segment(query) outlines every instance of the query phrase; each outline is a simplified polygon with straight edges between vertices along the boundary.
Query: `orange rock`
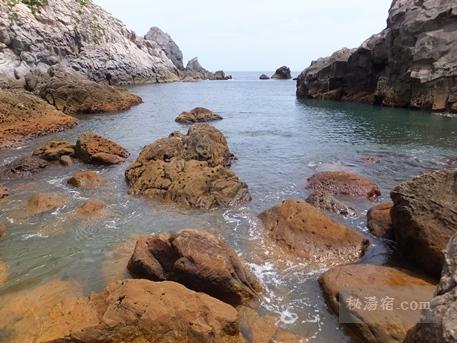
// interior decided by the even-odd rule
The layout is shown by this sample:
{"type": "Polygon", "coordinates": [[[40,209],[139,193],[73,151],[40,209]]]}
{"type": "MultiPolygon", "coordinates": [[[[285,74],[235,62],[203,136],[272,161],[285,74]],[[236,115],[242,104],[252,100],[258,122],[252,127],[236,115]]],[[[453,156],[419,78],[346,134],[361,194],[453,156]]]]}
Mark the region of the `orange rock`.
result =
{"type": "Polygon", "coordinates": [[[90,132],[87,132],[80,135],[77,141],[75,150],[76,152],[76,156],[86,163],[110,165],[120,163],[126,160],[130,154],[127,150],[114,142],[103,137],[90,132]]]}
{"type": "Polygon", "coordinates": [[[80,171],[74,174],[75,175],[68,180],[69,184],[75,187],[83,189],[95,189],[101,187],[106,182],[104,178],[96,171],[87,170],[85,171],[80,171]]]}
{"type": "Polygon", "coordinates": [[[105,203],[102,202],[94,199],[89,199],[80,207],[75,211],[75,217],[77,218],[88,219],[96,219],[105,217],[109,212],[105,203]]]}
{"type": "Polygon", "coordinates": [[[392,236],[392,222],[390,212],[393,206],[392,202],[377,205],[370,209],[367,214],[367,226],[372,234],[378,237],[384,238],[388,238],[392,236]]]}
{"type": "Polygon", "coordinates": [[[53,210],[64,205],[66,199],[58,195],[50,194],[37,194],[32,196],[27,199],[26,207],[26,211],[28,215],[33,215],[42,214],[53,210]]]}

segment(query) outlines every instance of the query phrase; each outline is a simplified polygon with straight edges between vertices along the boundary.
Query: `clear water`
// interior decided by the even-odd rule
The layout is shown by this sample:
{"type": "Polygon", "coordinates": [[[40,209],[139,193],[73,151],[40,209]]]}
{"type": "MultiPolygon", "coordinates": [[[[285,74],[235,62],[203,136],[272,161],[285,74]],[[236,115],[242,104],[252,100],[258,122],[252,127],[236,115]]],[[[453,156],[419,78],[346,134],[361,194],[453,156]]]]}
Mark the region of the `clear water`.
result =
{"type": "MultiPolygon", "coordinates": [[[[131,89],[143,98],[144,104],[123,113],[93,116],[81,116],[81,125],[71,130],[38,139],[17,150],[0,152],[0,161],[5,164],[17,157],[25,156],[50,139],[61,138],[75,141],[80,132],[90,130],[110,138],[129,149],[132,153],[128,163],[113,167],[95,168],[77,163],[70,167],[53,166],[33,177],[6,183],[12,196],[1,202],[0,220],[8,224],[7,237],[0,241],[0,261],[7,262],[9,279],[0,289],[0,297],[8,297],[20,290],[29,289],[54,279],[71,279],[80,282],[87,293],[101,290],[106,282],[124,275],[125,260],[131,251],[131,244],[123,247],[123,242],[132,242],[134,235],[187,228],[208,228],[224,238],[249,264],[264,284],[266,290],[261,298],[261,312],[277,315],[280,326],[316,342],[343,342],[349,340],[338,326],[337,318],[328,311],[317,282],[321,270],[316,270],[301,261],[287,260],[266,238],[256,215],[285,198],[303,199],[307,196],[306,179],[318,170],[347,169],[367,176],[378,182],[384,192],[381,201],[389,199],[389,191],[399,182],[427,170],[446,167],[446,158],[457,155],[457,119],[422,112],[383,108],[352,104],[298,100],[295,96],[295,83],[291,81],[258,81],[259,73],[232,73],[235,80],[136,86],[131,89]],[[143,146],[176,130],[186,131],[185,127],[176,124],[173,119],[182,111],[202,105],[220,113],[226,119],[213,124],[226,134],[231,149],[239,158],[233,167],[240,178],[248,183],[253,201],[243,207],[207,212],[185,211],[128,195],[123,175],[128,164],[134,160],[143,146]],[[24,199],[37,192],[57,193],[67,198],[66,205],[53,213],[35,217],[23,216],[24,199]],[[67,186],[66,181],[77,169],[99,169],[108,180],[108,186],[95,191],[81,191],[67,186]],[[77,222],[69,220],[69,213],[87,198],[103,200],[109,207],[111,215],[99,221],[77,222]],[[377,163],[367,162],[367,156],[375,157],[377,163]]],[[[372,243],[364,261],[383,263],[390,254],[389,244],[370,236],[365,225],[365,215],[372,202],[359,201],[350,203],[359,211],[356,218],[336,218],[366,235],[372,243]]]]}

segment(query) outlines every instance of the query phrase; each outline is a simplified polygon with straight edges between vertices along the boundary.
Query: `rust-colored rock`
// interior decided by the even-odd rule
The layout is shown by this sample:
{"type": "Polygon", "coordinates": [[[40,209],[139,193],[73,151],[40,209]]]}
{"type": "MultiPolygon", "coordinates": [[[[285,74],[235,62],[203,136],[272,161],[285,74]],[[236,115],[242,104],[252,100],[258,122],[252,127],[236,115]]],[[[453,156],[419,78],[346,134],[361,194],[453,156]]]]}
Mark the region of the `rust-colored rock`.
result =
{"type": "Polygon", "coordinates": [[[54,194],[37,194],[32,196],[27,199],[26,207],[25,209],[28,215],[36,215],[45,213],[57,209],[65,204],[65,198],[54,194]]]}
{"type": "Polygon", "coordinates": [[[341,201],[337,199],[332,195],[328,193],[320,191],[318,191],[311,194],[306,200],[306,202],[322,210],[339,214],[346,216],[353,215],[355,214],[355,210],[348,206],[341,201]]]}
{"type": "Polygon", "coordinates": [[[177,233],[163,233],[140,239],[137,243],[127,268],[134,277],[144,278],[156,281],[169,280],[181,283],[193,290],[203,292],[233,305],[249,302],[256,297],[261,288],[254,275],[245,268],[244,263],[229,246],[208,232],[200,230],[183,230],[177,233]]]}
{"type": "Polygon", "coordinates": [[[329,266],[352,262],[362,257],[369,243],[363,236],[351,229],[335,222],[318,209],[311,205],[303,201],[288,199],[259,215],[259,217],[262,221],[271,238],[279,245],[289,252],[304,259],[309,262],[321,266],[329,266]]]}
{"type": "Polygon", "coordinates": [[[368,211],[367,216],[367,226],[371,233],[376,236],[382,238],[393,238],[392,226],[392,222],[390,212],[394,204],[390,202],[377,205],[373,207],[368,211]]]}
{"type": "Polygon", "coordinates": [[[90,132],[86,132],[79,136],[77,141],[75,150],[76,152],[76,156],[86,163],[110,165],[113,164],[118,164],[125,161],[130,155],[127,150],[114,142],[103,137],[90,132]]]}
{"type": "Polygon", "coordinates": [[[64,130],[77,124],[78,120],[63,113],[39,98],[30,93],[24,91],[14,90],[0,89],[0,149],[14,146],[23,142],[28,139],[64,130]]]}
{"type": "Polygon", "coordinates": [[[48,166],[48,163],[44,160],[37,157],[27,157],[23,158],[20,158],[0,168],[0,179],[15,179],[29,176],[37,173],[41,171],[48,166]]]}
{"type": "Polygon", "coordinates": [[[88,170],[83,171],[79,171],[72,177],[68,180],[68,184],[78,188],[85,189],[95,189],[100,187],[105,184],[106,180],[99,172],[88,170]]]}
{"type": "Polygon", "coordinates": [[[191,124],[201,122],[207,122],[219,120],[223,120],[223,117],[216,113],[208,109],[201,107],[197,107],[189,112],[183,112],[174,120],[177,122],[183,124],[191,124]]]}
{"type": "Polygon", "coordinates": [[[59,160],[62,156],[74,156],[75,152],[75,146],[66,141],[60,141],[62,140],[57,141],[53,140],[55,141],[50,141],[40,148],[33,153],[33,155],[49,161],[55,161],[59,160]]]}
{"type": "Polygon", "coordinates": [[[375,198],[381,195],[381,193],[377,184],[365,177],[354,173],[342,171],[328,171],[316,173],[308,179],[308,189],[315,191],[323,191],[328,192],[334,195],[343,195],[355,197],[365,197],[370,199],[375,198]]]}
{"type": "Polygon", "coordinates": [[[364,342],[382,343],[387,342],[403,342],[409,329],[413,327],[420,317],[421,313],[419,306],[420,302],[427,302],[431,300],[434,290],[434,285],[427,280],[400,270],[388,267],[362,264],[335,267],[322,275],[319,280],[326,299],[331,309],[339,315],[340,320],[352,335],[364,342]],[[417,308],[413,308],[413,304],[417,304],[417,308]]]}
{"type": "Polygon", "coordinates": [[[85,219],[96,219],[105,217],[109,212],[109,211],[105,203],[95,199],[88,199],[76,210],[74,214],[76,218],[85,219]]]}

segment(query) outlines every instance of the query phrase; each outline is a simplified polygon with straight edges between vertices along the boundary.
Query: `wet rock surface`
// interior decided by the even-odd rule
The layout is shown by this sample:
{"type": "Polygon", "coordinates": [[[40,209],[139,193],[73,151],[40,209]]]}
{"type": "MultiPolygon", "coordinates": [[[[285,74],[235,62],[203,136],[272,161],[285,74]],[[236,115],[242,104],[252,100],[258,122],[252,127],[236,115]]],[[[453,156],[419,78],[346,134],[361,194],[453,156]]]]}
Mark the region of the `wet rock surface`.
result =
{"type": "Polygon", "coordinates": [[[95,171],[87,170],[85,171],[81,171],[77,172],[68,180],[68,184],[72,185],[74,187],[88,190],[92,189],[96,189],[100,187],[106,183],[105,178],[99,173],[95,171]]]}
{"type": "Polygon", "coordinates": [[[377,205],[373,207],[368,211],[367,216],[367,226],[371,233],[377,237],[384,238],[393,238],[392,223],[391,216],[390,212],[394,204],[390,202],[377,205]]]}
{"type": "Polygon", "coordinates": [[[63,156],[75,156],[75,145],[72,144],[66,141],[60,140],[54,140],[48,142],[40,148],[33,153],[33,155],[48,161],[55,161],[59,160],[63,156]]]}
{"type": "Polygon", "coordinates": [[[394,268],[363,264],[334,267],[320,277],[319,281],[330,308],[340,316],[340,320],[346,329],[359,340],[366,342],[403,342],[408,332],[420,318],[421,312],[419,307],[409,305],[429,302],[434,292],[434,284],[425,279],[394,268]],[[367,306],[367,298],[369,304],[371,299],[371,307],[367,306]]]}
{"type": "Polygon", "coordinates": [[[6,198],[9,194],[8,189],[4,186],[0,184],[0,199],[6,198]]]}
{"type": "Polygon", "coordinates": [[[89,132],[87,132],[80,135],[76,143],[75,150],[75,155],[84,162],[94,164],[101,164],[105,165],[118,164],[125,161],[130,155],[127,150],[116,143],[96,134],[89,132]]]}
{"type": "Polygon", "coordinates": [[[38,173],[48,166],[48,163],[44,160],[40,158],[34,156],[32,157],[28,157],[20,158],[0,168],[0,179],[15,179],[30,176],[34,174],[38,173]]]}
{"type": "Polygon", "coordinates": [[[259,215],[259,217],[272,240],[289,252],[304,259],[310,263],[322,266],[329,266],[352,262],[362,257],[369,243],[357,232],[349,228],[335,222],[318,209],[311,205],[303,201],[289,199],[259,215]]]}
{"type": "Polygon", "coordinates": [[[271,76],[271,79],[283,80],[287,80],[292,78],[290,69],[286,66],[281,66],[283,67],[278,68],[275,73],[271,76]]]}
{"type": "Polygon", "coordinates": [[[253,300],[261,289],[260,285],[254,276],[245,268],[244,263],[234,252],[230,247],[210,233],[202,230],[184,230],[177,233],[163,233],[138,240],[133,254],[128,265],[128,269],[133,276],[158,281],[169,280],[178,282],[196,291],[204,292],[214,297],[233,305],[238,305],[242,303],[247,303],[253,300]]]}
{"type": "Polygon", "coordinates": [[[168,138],[160,139],[144,148],[136,161],[127,170],[125,174],[130,189],[130,193],[149,197],[169,202],[177,203],[185,207],[191,207],[205,209],[233,206],[251,200],[247,184],[241,181],[234,172],[225,167],[231,164],[234,158],[228,147],[225,137],[219,130],[207,124],[193,124],[186,135],[175,133],[171,134],[168,138]]]}
{"type": "Polygon", "coordinates": [[[355,210],[350,207],[343,202],[337,199],[329,193],[327,193],[322,191],[318,191],[311,194],[306,200],[306,202],[322,210],[339,214],[346,216],[351,216],[355,214],[355,210]]]}
{"type": "Polygon", "coordinates": [[[41,214],[52,211],[64,205],[65,203],[65,198],[61,196],[54,194],[37,194],[28,198],[27,200],[25,209],[28,215],[36,215],[41,214]]]}
{"type": "Polygon", "coordinates": [[[207,122],[219,120],[224,119],[220,115],[208,109],[200,107],[198,107],[188,112],[183,112],[177,117],[175,121],[182,124],[191,124],[201,122],[207,122]]]}
{"type": "Polygon", "coordinates": [[[391,195],[394,205],[391,211],[393,229],[396,241],[402,254],[416,266],[439,279],[444,262],[444,256],[442,252],[445,250],[450,239],[457,231],[457,171],[436,171],[415,178],[401,184],[392,191],[391,195]]]}
{"type": "Polygon", "coordinates": [[[0,149],[12,147],[32,138],[64,130],[74,126],[79,122],[76,119],[63,113],[31,93],[20,90],[14,90],[0,89],[0,149]]]}
{"type": "Polygon", "coordinates": [[[104,202],[94,199],[89,199],[83,203],[78,209],[76,209],[73,215],[73,218],[86,220],[99,219],[106,217],[110,212],[107,207],[107,206],[104,202]]]}
{"type": "Polygon", "coordinates": [[[308,179],[308,184],[307,188],[313,191],[323,191],[335,195],[341,195],[355,197],[364,197],[370,199],[375,198],[381,195],[380,189],[377,184],[365,177],[351,172],[339,171],[334,172],[330,171],[320,172],[315,174],[308,179]]]}

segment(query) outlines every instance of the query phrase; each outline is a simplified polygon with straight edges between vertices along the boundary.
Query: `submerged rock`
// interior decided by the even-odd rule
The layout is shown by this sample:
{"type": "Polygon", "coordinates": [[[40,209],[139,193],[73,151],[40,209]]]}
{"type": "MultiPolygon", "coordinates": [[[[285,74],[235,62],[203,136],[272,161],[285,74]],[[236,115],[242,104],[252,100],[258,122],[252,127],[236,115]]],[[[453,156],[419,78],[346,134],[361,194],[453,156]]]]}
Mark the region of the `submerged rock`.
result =
{"type": "Polygon", "coordinates": [[[87,170],[85,171],[79,171],[72,177],[68,180],[68,184],[78,188],[90,190],[91,189],[96,189],[100,187],[106,183],[105,178],[96,171],[87,170]]]}
{"type": "Polygon", "coordinates": [[[312,205],[317,208],[327,211],[346,216],[355,215],[355,210],[345,204],[330,194],[322,191],[318,191],[311,194],[306,200],[306,202],[312,205]]]}
{"type": "Polygon", "coordinates": [[[109,210],[104,202],[94,199],[89,199],[83,203],[74,213],[74,218],[79,219],[98,219],[103,218],[109,214],[109,210]]]}
{"type": "Polygon", "coordinates": [[[193,290],[203,292],[233,305],[237,305],[248,302],[254,299],[261,288],[254,275],[245,269],[244,263],[229,246],[208,232],[200,230],[184,230],[177,233],[163,233],[140,239],[137,243],[133,254],[128,265],[128,269],[133,276],[157,281],[170,280],[181,283],[193,290]]]}
{"type": "Polygon", "coordinates": [[[127,170],[125,175],[130,189],[130,194],[143,195],[165,201],[170,201],[188,207],[207,209],[230,206],[251,200],[247,185],[238,178],[235,173],[224,167],[230,165],[234,158],[228,147],[225,137],[219,130],[207,124],[193,124],[186,135],[174,133],[167,138],[160,139],[144,148],[136,161],[127,170]]]}
{"type": "Polygon", "coordinates": [[[394,268],[363,264],[357,264],[335,267],[323,274],[319,279],[325,297],[331,309],[339,315],[340,322],[344,324],[345,328],[360,341],[381,343],[388,342],[403,342],[409,329],[413,327],[419,319],[421,314],[420,304],[425,304],[431,300],[434,289],[434,284],[422,278],[394,268]]]}
{"type": "Polygon", "coordinates": [[[34,152],[33,155],[48,161],[55,161],[59,160],[63,156],[75,156],[75,145],[71,144],[66,141],[50,141],[34,152]]]}
{"type": "Polygon", "coordinates": [[[263,74],[258,78],[261,80],[268,80],[271,78],[265,74],[263,74]]]}
{"type": "Polygon", "coordinates": [[[28,198],[26,204],[26,211],[28,215],[36,215],[45,213],[57,209],[65,204],[65,198],[54,194],[37,194],[28,198]]]}
{"type": "Polygon", "coordinates": [[[441,275],[444,259],[443,253],[451,237],[457,233],[457,171],[435,171],[415,178],[401,184],[392,191],[391,195],[394,205],[391,211],[393,229],[396,241],[402,254],[418,267],[437,278],[441,275]]]}
{"type": "Polygon", "coordinates": [[[286,66],[281,66],[283,67],[278,68],[275,73],[271,76],[271,79],[276,79],[287,80],[292,78],[290,69],[286,66]]]}
{"type": "Polygon", "coordinates": [[[377,205],[373,207],[368,211],[367,216],[367,226],[370,232],[375,236],[382,238],[392,238],[393,234],[392,229],[392,223],[391,216],[390,212],[394,204],[390,202],[377,205]]]}
{"type": "Polygon", "coordinates": [[[307,262],[323,266],[329,266],[347,263],[355,261],[363,256],[369,242],[358,233],[351,229],[335,222],[315,207],[303,201],[288,199],[259,215],[259,216],[270,236],[278,245],[282,246],[285,250],[306,260],[307,262]]]}
{"type": "Polygon", "coordinates": [[[76,143],[75,154],[78,158],[87,163],[109,165],[114,164],[118,164],[125,161],[130,155],[127,150],[114,142],[103,137],[90,132],[87,132],[80,135],[76,143]]]}
{"type": "Polygon", "coordinates": [[[371,199],[380,196],[381,193],[377,184],[365,177],[354,173],[342,171],[331,172],[330,171],[316,173],[308,179],[308,189],[315,191],[323,191],[335,195],[342,195],[356,197],[364,197],[371,199]]]}
{"type": "Polygon", "coordinates": [[[74,126],[79,122],[76,119],[63,113],[36,96],[28,92],[17,90],[0,89],[0,148],[5,148],[14,146],[23,142],[28,139],[64,130],[74,126]]]}
{"type": "Polygon", "coordinates": [[[208,109],[202,107],[198,107],[188,112],[183,112],[174,120],[177,122],[183,124],[191,124],[199,122],[207,122],[211,121],[222,120],[223,117],[216,113],[208,109]]]}
{"type": "Polygon", "coordinates": [[[45,160],[34,156],[30,157],[20,158],[0,168],[0,179],[15,179],[24,177],[32,175],[37,173],[41,171],[49,165],[45,160]]]}

